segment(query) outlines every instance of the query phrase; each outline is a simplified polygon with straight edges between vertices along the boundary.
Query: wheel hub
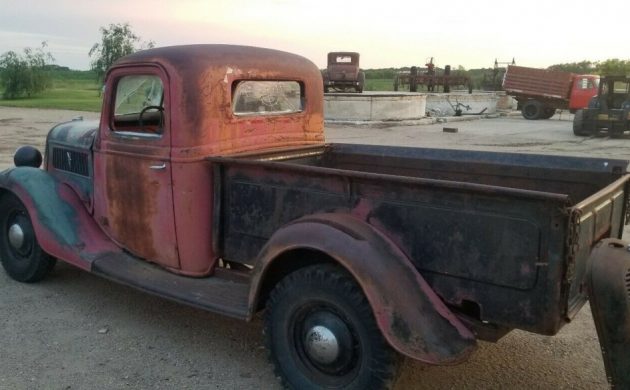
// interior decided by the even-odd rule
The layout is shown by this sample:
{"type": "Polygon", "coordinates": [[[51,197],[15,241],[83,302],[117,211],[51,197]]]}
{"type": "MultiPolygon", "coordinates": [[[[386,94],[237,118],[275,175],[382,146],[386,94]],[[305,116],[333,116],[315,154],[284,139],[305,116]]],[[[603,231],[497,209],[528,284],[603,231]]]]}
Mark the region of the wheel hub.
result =
{"type": "Polygon", "coordinates": [[[10,244],[14,249],[19,250],[23,247],[25,239],[24,231],[18,223],[14,223],[14,224],[10,226],[8,233],[8,239],[10,244]]]}
{"type": "Polygon", "coordinates": [[[320,364],[332,364],[339,356],[340,348],[337,338],[331,329],[321,325],[316,325],[308,330],[305,337],[305,343],[306,351],[310,358],[320,364]]]}

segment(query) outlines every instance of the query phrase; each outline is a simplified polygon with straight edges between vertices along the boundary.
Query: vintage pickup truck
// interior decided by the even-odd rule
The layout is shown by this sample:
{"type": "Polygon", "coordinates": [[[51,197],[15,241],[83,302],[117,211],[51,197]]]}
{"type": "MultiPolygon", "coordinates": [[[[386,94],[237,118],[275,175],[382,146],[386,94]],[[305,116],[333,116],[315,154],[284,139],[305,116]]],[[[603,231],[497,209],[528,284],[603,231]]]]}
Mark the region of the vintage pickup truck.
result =
{"type": "Polygon", "coordinates": [[[323,91],[321,75],[314,63],[293,54],[261,48],[221,45],[198,45],[150,49],[120,59],[107,74],[100,122],[77,120],[55,126],[48,135],[44,158],[34,147],[20,147],[14,157],[16,167],[0,172],[0,257],[7,274],[20,282],[35,282],[45,277],[58,259],[107,278],[191,306],[247,320],[266,309],[265,336],[272,361],[285,386],[298,389],[323,388],[387,388],[394,382],[401,355],[433,364],[450,364],[464,361],[475,348],[477,339],[495,341],[514,328],[546,335],[556,334],[590,298],[610,380],[616,385],[628,386],[630,357],[621,352],[630,345],[630,252],[621,237],[630,209],[628,162],[619,160],[325,143],[323,129],[323,91]]]}

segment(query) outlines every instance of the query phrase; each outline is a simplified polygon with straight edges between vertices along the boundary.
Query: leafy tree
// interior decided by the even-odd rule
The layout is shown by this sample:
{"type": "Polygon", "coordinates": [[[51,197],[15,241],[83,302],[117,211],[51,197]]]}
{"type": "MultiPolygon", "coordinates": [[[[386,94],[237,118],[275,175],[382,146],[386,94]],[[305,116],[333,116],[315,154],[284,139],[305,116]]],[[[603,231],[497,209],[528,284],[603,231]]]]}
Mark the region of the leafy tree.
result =
{"type": "Polygon", "coordinates": [[[98,80],[102,80],[108,68],[117,60],[122,57],[144,49],[154,47],[154,41],[142,42],[140,37],[135,34],[128,23],[120,23],[116,24],[111,24],[107,27],[101,27],[100,29],[102,36],[100,43],[95,43],[89,51],[89,55],[92,59],[91,64],[91,69],[96,73],[98,80]]]}
{"type": "Polygon", "coordinates": [[[626,75],[630,76],[630,60],[609,59],[604,61],[597,64],[597,73],[604,75],[626,75]]]}
{"type": "Polygon", "coordinates": [[[591,74],[596,73],[597,62],[594,62],[585,60],[580,62],[559,64],[552,65],[547,68],[549,70],[562,71],[575,73],[580,74],[591,74]]]}
{"type": "Polygon", "coordinates": [[[48,67],[54,60],[53,56],[46,50],[47,46],[47,42],[42,42],[41,47],[34,49],[26,47],[21,54],[11,51],[4,53],[0,58],[0,84],[4,89],[3,97],[7,99],[11,99],[25,96],[30,97],[45,90],[46,88],[50,87],[51,83],[48,67]]]}

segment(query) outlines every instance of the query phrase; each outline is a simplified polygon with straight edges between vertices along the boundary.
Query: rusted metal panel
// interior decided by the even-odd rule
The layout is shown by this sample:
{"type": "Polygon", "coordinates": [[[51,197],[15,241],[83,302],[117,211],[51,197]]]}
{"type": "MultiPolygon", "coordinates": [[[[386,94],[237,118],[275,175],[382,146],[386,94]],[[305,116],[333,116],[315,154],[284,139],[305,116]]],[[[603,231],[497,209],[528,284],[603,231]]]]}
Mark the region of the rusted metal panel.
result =
{"type": "Polygon", "coordinates": [[[332,257],[352,274],[360,285],[372,307],[378,325],[392,347],[409,357],[433,364],[447,364],[463,361],[474,349],[476,344],[474,335],[446,306],[417,271],[404,253],[392,242],[360,218],[347,214],[338,213],[311,216],[297,221],[278,230],[262,251],[253,273],[250,294],[250,309],[252,314],[256,307],[260,285],[270,264],[284,252],[296,248],[306,248],[318,250],[332,257]]]}
{"type": "Polygon", "coordinates": [[[516,94],[538,96],[542,97],[568,100],[574,76],[572,73],[525,67],[513,65],[509,65],[504,79],[503,86],[506,92],[510,94],[516,94]]]}

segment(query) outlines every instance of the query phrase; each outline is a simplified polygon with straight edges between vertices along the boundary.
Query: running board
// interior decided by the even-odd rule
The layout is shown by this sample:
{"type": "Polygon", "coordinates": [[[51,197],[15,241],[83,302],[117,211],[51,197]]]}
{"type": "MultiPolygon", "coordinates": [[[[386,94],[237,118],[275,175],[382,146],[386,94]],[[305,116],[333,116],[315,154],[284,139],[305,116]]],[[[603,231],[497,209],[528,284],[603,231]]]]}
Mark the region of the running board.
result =
{"type": "Polygon", "coordinates": [[[589,298],[592,312],[601,348],[608,380],[613,389],[630,389],[630,325],[630,243],[615,239],[607,239],[600,242],[592,252],[590,257],[589,290],[589,298]]]}
{"type": "Polygon", "coordinates": [[[136,258],[126,253],[113,253],[98,258],[93,262],[91,271],[95,274],[142,291],[191,306],[240,319],[249,319],[248,306],[249,280],[241,278],[229,278],[221,276],[212,276],[204,278],[195,278],[175,274],[163,269],[158,266],[136,258]]]}

